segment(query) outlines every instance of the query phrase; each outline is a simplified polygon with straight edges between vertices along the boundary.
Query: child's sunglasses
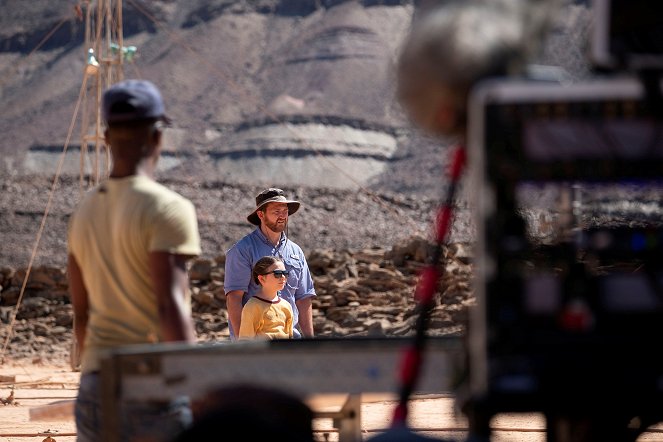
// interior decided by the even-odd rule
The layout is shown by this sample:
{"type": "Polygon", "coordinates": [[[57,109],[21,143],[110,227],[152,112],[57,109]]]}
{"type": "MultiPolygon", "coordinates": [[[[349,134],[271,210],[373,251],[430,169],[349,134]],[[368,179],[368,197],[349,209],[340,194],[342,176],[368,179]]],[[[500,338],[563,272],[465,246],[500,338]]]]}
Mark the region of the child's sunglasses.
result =
{"type": "Polygon", "coordinates": [[[276,270],[262,274],[265,275],[272,274],[276,277],[288,277],[289,273],[287,270],[276,270]]]}

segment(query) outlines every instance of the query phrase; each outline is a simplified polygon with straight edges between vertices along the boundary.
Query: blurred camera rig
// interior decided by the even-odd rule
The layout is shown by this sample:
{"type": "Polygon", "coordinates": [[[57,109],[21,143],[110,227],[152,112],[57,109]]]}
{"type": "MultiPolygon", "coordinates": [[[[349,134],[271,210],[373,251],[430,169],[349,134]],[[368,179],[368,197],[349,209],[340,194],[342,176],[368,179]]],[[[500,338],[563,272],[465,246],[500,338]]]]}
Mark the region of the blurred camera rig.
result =
{"type": "MultiPolygon", "coordinates": [[[[469,395],[464,408],[470,420],[470,441],[491,440],[490,419],[501,412],[540,412],[545,414],[547,441],[633,441],[653,424],[663,421],[663,360],[657,351],[663,337],[663,115],[661,77],[663,66],[663,2],[642,0],[594,1],[593,64],[604,73],[592,81],[567,85],[520,80],[491,80],[476,87],[470,100],[468,155],[477,189],[477,269],[475,290],[478,303],[472,314],[468,341],[469,395]],[[600,215],[582,218],[580,205],[576,203],[572,228],[552,242],[538,241],[525,214],[523,197],[534,200],[552,185],[562,192],[576,187],[593,196],[600,215]],[[617,201],[641,193],[654,198],[654,207],[633,218],[628,212],[612,220],[605,193],[615,192],[617,201]]],[[[637,200],[627,204],[637,208],[637,200]]]]}

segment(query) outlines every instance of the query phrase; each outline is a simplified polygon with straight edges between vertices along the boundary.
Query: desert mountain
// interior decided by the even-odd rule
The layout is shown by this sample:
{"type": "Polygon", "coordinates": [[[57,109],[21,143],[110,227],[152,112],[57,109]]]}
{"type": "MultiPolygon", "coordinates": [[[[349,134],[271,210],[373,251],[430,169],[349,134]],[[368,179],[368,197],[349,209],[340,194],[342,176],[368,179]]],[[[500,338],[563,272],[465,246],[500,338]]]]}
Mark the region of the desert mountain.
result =
{"type": "MultiPolygon", "coordinates": [[[[394,100],[392,68],[398,47],[408,29],[415,6],[407,2],[351,2],[261,1],[217,2],[124,1],[124,46],[137,46],[135,62],[125,64],[124,76],[150,79],[161,87],[176,127],[170,131],[170,150],[178,157],[170,162],[201,179],[248,183],[269,183],[351,188],[366,184],[404,154],[398,152],[402,129],[407,126],[394,100]]],[[[74,14],[75,1],[44,2],[47,7],[24,10],[22,2],[5,2],[12,13],[3,19],[2,68],[5,72],[2,91],[3,168],[11,173],[52,173],[54,160],[64,144],[80,90],[87,54],[83,43],[84,23],[74,14]],[[32,45],[57,27],[37,52],[31,52],[32,45]]],[[[65,172],[78,173],[76,161],[68,161],[65,172]]],[[[78,129],[70,144],[74,149],[81,143],[78,129]]]]}
{"type": "MultiPolygon", "coordinates": [[[[258,190],[267,185],[282,186],[298,197],[310,199],[293,232],[304,247],[319,247],[384,245],[429,230],[430,214],[442,192],[447,141],[430,139],[409,124],[395,99],[393,66],[400,46],[415,16],[436,2],[404,0],[124,0],[123,5],[124,46],[136,46],[136,56],[124,65],[124,77],[149,79],[161,87],[174,128],[169,129],[159,179],[178,182],[176,187],[196,201],[201,217],[201,230],[210,250],[221,251],[249,229],[245,217],[258,190]]],[[[81,121],[85,115],[94,116],[95,107],[78,106],[89,49],[84,44],[85,23],[76,9],[96,2],[69,0],[2,0],[0,20],[0,160],[0,230],[5,243],[0,263],[21,266],[27,257],[48,199],[50,185],[65,144],[68,148],[43,245],[61,263],[66,219],[81,194],[80,173],[91,174],[94,153],[88,154],[80,166],[81,121]]],[[[561,67],[573,78],[585,77],[589,13],[584,1],[570,2],[536,62],[561,67]]],[[[468,225],[462,225],[460,237],[469,238],[468,225]]],[[[96,92],[88,85],[87,100],[96,92]]],[[[105,156],[97,156],[103,169],[105,156]]]]}
{"type": "MultiPolygon", "coordinates": [[[[169,138],[173,159],[163,168],[177,166],[201,180],[351,188],[388,182],[392,190],[423,190],[436,183],[441,161],[428,158],[441,142],[427,139],[410,127],[394,97],[393,64],[416,10],[426,7],[412,1],[272,0],[215,1],[129,0],[123,2],[124,45],[137,47],[137,56],[123,67],[125,77],[147,78],[161,86],[175,125],[169,138]],[[409,169],[412,163],[424,168],[416,172],[409,169]],[[417,175],[417,182],[407,177],[412,173],[417,175]],[[392,173],[398,167],[407,173],[392,173]]],[[[50,174],[65,142],[72,117],[76,125],[70,140],[73,158],[81,141],[80,121],[96,109],[75,108],[81,89],[88,48],[84,47],[85,20],[75,8],[96,3],[70,0],[37,1],[5,0],[0,25],[0,79],[2,169],[10,174],[50,174]]],[[[569,6],[568,23],[559,30],[547,58],[576,72],[584,51],[583,6],[569,6]]],[[[76,157],[66,163],[64,172],[76,175],[81,171],[76,157]]]]}

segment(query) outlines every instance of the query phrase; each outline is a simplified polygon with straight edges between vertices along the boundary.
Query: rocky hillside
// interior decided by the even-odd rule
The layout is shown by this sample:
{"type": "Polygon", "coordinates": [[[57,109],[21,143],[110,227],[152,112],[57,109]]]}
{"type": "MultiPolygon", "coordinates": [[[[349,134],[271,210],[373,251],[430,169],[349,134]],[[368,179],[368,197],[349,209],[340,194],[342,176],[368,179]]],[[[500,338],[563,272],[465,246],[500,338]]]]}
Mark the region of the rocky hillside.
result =
{"type": "MultiPolygon", "coordinates": [[[[308,251],[321,247],[344,248],[387,247],[412,235],[428,235],[435,205],[443,193],[447,141],[428,138],[409,125],[394,98],[393,62],[413,18],[435,2],[399,0],[194,0],[180,3],[170,0],[126,0],[122,19],[126,45],[136,45],[138,54],[125,67],[126,76],[153,79],[162,89],[175,125],[170,131],[158,178],[193,200],[198,210],[205,256],[216,256],[251,229],[244,218],[252,206],[254,194],[267,185],[279,185],[301,200],[305,207],[290,225],[292,237],[308,251]]],[[[82,108],[75,112],[82,81],[87,50],[83,44],[84,25],[74,8],[83,3],[75,0],[5,0],[0,18],[0,219],[0,266],[25,267],[35,251],[35,265],[64,265],[66,221],[90,183],[90,175],[80,176],[82,159],[85,174],[90,174],[94,157],[104,159],[105,154],[82,156],[80,149],[82,108]],[[67,154],[62,151],[72,122],[67,154]],[[59,165],[63,174],[53,179],[59,165]]],[[[564,67],[573,79],[587,76],[586,53],[589,15],[585,1],[570,2],[547,42],[539,62],[564,67]]],[[[454,241],[467,241],[472,235],[466,203],[460,200],[454,241]]]]}
{"type": "MultiPolygon", "coordinates": [[[[430,139],[408,123],[395,99],[393,68],[398,49],[414,18],[435,1],[420,0],[124,0],[123,20],[124,44],[137,46],[136,57],[124,66],[125,76],[150,79],[161,87],[174,125],[170,132],[158,179],[192,200],[196,204],[204,253],[192,269],[192,288],[198,332],[202,340],[223,339],[227,333],[224,300],[221,296],[223,252],[252,228],[245,219],[260,188],[278,184],[303,203],[302,210],[291,219],[289,235],[303,247],[314,270],[317,296],[315,332],[323,336],[366,334],[403,335],[412,331],[413,291],[435,209],[446,185],[443,178],[448,140],[430,139]]],[[[9,349],[11,356],[55,358],[67,355],[71,334],[71,308],[67,301],[64,271],[67,219],[91,181],[94,155],[82,156],[83,116],[97,116],[93,103],[94,89],[82,89],[87,52],[84,42],[84,24],[75,8],[88,2],[73,0],[4,0],[0,18],[0,230],[0,339],[14,333],[9,349]],[[33,273],[12,331],[8,327],[28,262],[34,262],[33,273]],[[82,90],[89,99],[76,107],[82,90]],[[63,174],[53,179],[59,165],[63,174]]],[[[432,324],[434,333],[461,333],[465,306],[472,301],[469,291],[470,256],[464,249],[474,238],[466,189],[458,200],[446,279],[432,324]]],[[[586,53],[590,18],[585,0],[570,1],[537,62],[566,68],[571,80],[588,76],[586,53]]],[[[538,211],[530,219],[542,226],[551,224],[551,215],[538,211]]],[[[550,207],[550,198],[536,197],[540,207],[550,207]]]]}
{"type": "MultiPolygon", "coordinates": [[[[393,67],[400,45],[416,13],[434,2],[405,0],[194,0],[180,3],[170,0],[125,0],[123,14],[124,45],[137,47],[136,56],[124,65],[124,76],[150,79],[161,86],[175,125],[169,138],[173,157],[168,174],[195,176],[197,180],[247,184],[260,183],[317,187],[369,188],[377,192],[384,190],[435,195],[443,162],[439,154],[449,142],[429,139],[410,126],[395,99],[393,67]],[[246,122],[281,122],[287,137],[270,127],[256,126],[247,140],[246,122]],[[320,129],[320,123],[334,130],[320,129]],[[280,175],[273,170],[289,171],[280,175]]],[[[73,121],[65,172],[76,177],[80,172],[81,123],[85,116],[95,117],[94,99],[88,99],[89,108],[76,106],[84,76],[88,48],[83,45],[85,24],[74,8],[87,3],[73,0],[6,0],[0,22],[0,132],[1,172],[10,175],[53,175],[73,121]]],[[[538,62],[562,66],[578,79],[587,73],[585,58],[588,14],[584,1],[569,5],[538,62]]],[[[89,86],[86,97],[94,97],[94,90],[89,86]]],[[[82,173],[93,173],[90,163],[82,173]]]]}
{"type": "MultiPolygon", "coordinates": [[[[318,187],[336,187],[342,176],[350,187],[372,183],[395,162],[408,156],[405,141],[394,136],[394,131],[407,125],[394,99],[393,64],[400,43],[409,27],[414,8],[412,2],[300,1],[133,1],[124,1],[124,46],[137,46],[137,56],[123,68],[125,76],[150,79],[161,87],[174,124],[168,148],[179,153],[178,165],[201,181],[222,180],[231,183],[303,184],[318,187]],[[268,130],[254,130],[249,140],[241,135],[248,122],[269,120],[287,125],[291,140],[285,140],[268,130]],[[351,127],[369,125],[389,141],[375,144],[363,135],[364,129],[352,132],[351,127]],[[322,121],[342,131],[310,131],[310,125],[322,121]],[[270,173],[271,169],[291,169],[289,179],[270,173]]],[[[12,10],[0,41],[0,71],[4,72],[1,93],[3,105],[0,128],[6,135],[0,144],[4,159],[0,167],[13,174],[52,174],[73,117],[77,129],[70,143],[74,152],[81,142],[80,126],[85,115],[94,116],[94,101],[88,98],[90,109],[76,107],[84,75],[87,50],[83,45],[84,23],[74,14],[75,1],[49,1],[47,9],[23,8],[13,1],[5,8],[12,10]],[[48,40],[32,52],[47,35],[48,40]]],[[[72,159],[73,170],[64,169],[74,175],[80,172],[77,158],[72,159]]]]}
{"type": "MultiPolygon", "coordinates": [[[[302,202],[301,210],[289,219],[289,236],[309,254],[318,249],[359,249],[376,247],[387,248],[414,235],[426,237],[430,235],[434,211],[438,203],[436,199],[385,192],[381,194],[299,187],[284,187],[288,195],[302,202]]],[[[64,266],[66,262],[66,229],[69,218],[82,193],[78,180],[62,179],[51,193],[52,181],[44,176],[0,181],[0,207],[6,208],[0,214],[0,267],[26,268],[34,252],[34,266],[64,266]]],[[[168,186],[192,200],[196,207],[204,257],[210,260],[223,253],[242,237],[255,228],[245,217],[255,209],[255,196],[262,187],[245,185],[230,185],[219,182],[199,183],[192,178],[185,181],[162,181],[168,186]]],[[[454,232],[454,241],[468,241],[472,232],[467,206],[460,206],[454,232]]]]}

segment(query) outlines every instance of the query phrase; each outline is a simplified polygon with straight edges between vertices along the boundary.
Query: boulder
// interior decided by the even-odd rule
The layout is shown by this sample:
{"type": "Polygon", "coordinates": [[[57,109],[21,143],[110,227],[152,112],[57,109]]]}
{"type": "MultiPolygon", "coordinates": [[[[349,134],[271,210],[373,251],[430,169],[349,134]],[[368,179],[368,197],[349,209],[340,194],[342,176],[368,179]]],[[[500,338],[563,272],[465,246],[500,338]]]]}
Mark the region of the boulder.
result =
{"type": "MultiPolygon", "coordinates": [[[[313,324],[315,335],[320,337],[385,336],[408,336],[413,333],[417,318],[417,305],[414,294],[421,268],[425,266],[424,251],[428,248],[419,237],[387,250],[375,248],[357,251],[324,249],[313,251],[307,259],[312,270],[317,295],[313,300],[313,324]]],[[[69,354],[73,323],[73,312],[67,292],[63,269],[43,268],[34,273],[19,310],[13,330],[14,336],[9,351],[13,357],[34,358],[36,354],[47,359],[69,354]]],[[[428,333],[432,335],[459,335],[464,332],[468,318],[467,309],[475,303],[472,291],[472,255],[468,247],[451,244],[445,251],[445,268],[436,293],[436,305],[431,315],[428,333]]],[[[199,342],[223,341],[228,339],[228,318],[223,282],[225,256],[214,259],[195,259],[189,269],[193,316],[199,342]]],[[[4,324],[9,322],[20,292],[24,270],[1,269],[0,276],[4,283],[0,292],[0,319],[4,324]]],[[[6,328],[0,328],[0,338],[7,334],[6,328]]]]}
{"type": "Polygon", "coordinates": [[[209,281],[211,278],[211,272],[213,267],[214,261],[207,259],[195,259],[191,264],[188,272],[190,280],[195,281],[209,281]]]}

